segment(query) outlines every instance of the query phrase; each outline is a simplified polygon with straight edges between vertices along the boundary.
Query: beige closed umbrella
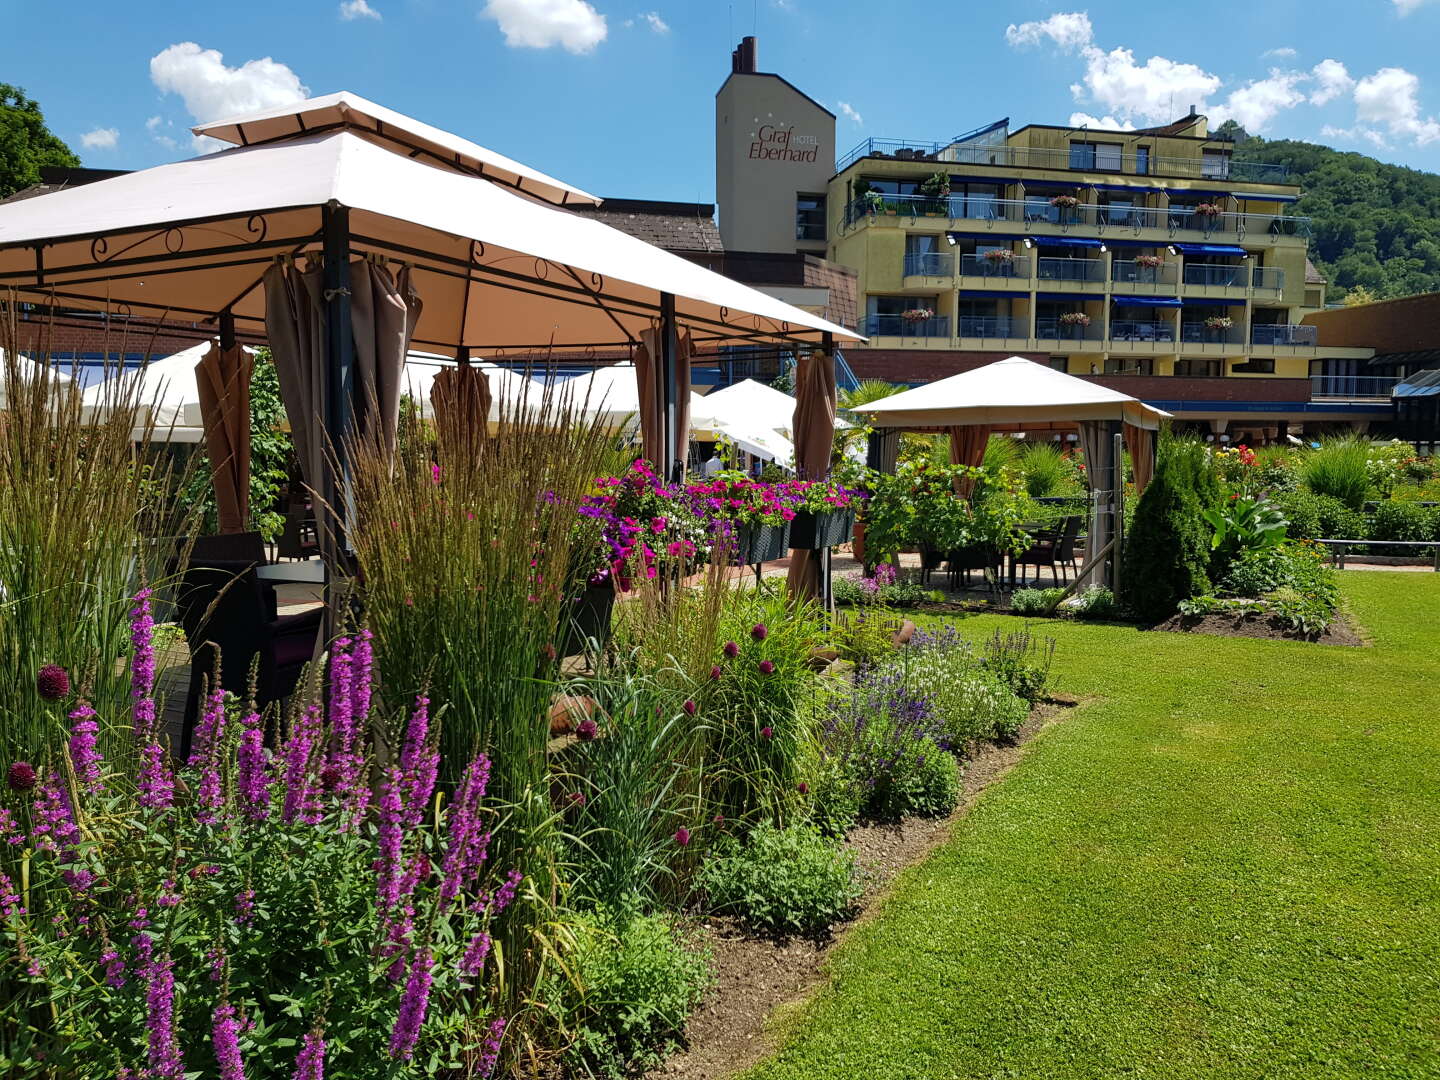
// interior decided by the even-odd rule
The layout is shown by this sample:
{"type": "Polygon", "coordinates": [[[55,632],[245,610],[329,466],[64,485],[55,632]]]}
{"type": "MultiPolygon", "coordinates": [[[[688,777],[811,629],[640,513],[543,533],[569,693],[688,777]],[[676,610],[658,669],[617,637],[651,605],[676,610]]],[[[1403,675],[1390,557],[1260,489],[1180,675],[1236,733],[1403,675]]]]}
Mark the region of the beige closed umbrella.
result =
{"type": "MultiPolygon", "coordinates": [[[[837,409],[837,387],[833,355],[816,349],[798,359],[796,371],[796,401],[792,426],[795,450],[797,475],[802,479],[816,481],[826,479],[829,473],[837,409]]],[[[788,580],[791,595],[799,597],[812,597],[818,595],[818,565],[812,551],[792,548],[788,580]]]]}
{"type": "Polygon", "coordinates": [[[266,332],[276,369],[282,399],[304,481],[316,493],[321,495],[325,467],[325,418],[320,414],[326,358],[321,272],[317,269],[301,272],[287,262],[269,267],[264,276],[266,332]]]}
{"type": "Polygon", "coordinates": [[[412,286],[409,267],[403,267],[393,276],[387,267],[371,258],[351,263],[351,319],[353,327],[359,434],[379,439],[389,453],[395,453],[403,371],[406,357],[423,305],[412,286]]]}
{"type": "Polygon", "coordinates": [[[1155,432],[1128,423],[1123,426],[1124,441],[1130,450],[1136,495],[1142,494],[1153,476],[1155,461],[1155,432]]]}
{"type": "Polygon", "coordinates": [[[219,533],[230,534],[246,531],[249,521],[250,461],[251,438],[250,421],[250,391],[253,362],[247,351],[237,345],[226,349],[213,348],[196,364],[196,380],[206,444],[216,499],[219,533]]]}
{"type": "Polygon", "coordinates": [[[492,400],[489,378],[483,369],[462,361],[458,367],[443,369],[434,376],[430,396],[437,437],[447,451],[461,457],[476,457],[488,432],[488,424],[492,400]]]}
{"type": "MultiPolygon", "coordinates": [[[[983,464],[985,452],[988,445],[990,429],[988,425],[957,425],[948,428],[950,460],[952,465],[964,465],[978,468],[983,464]]],[[[966,477],[959,480],[956,485],[957,494],[968,498],[974,486],[973,478],[966,477]]]]}
{"type": "MultiPolygon", "coordinates": [[[[664,377],[658,329],[654,328],[640,332],[640,342],[635,351],[635,362],[643,456],[658,469],[665,459],[664,441],[664,389],[660,380],[664,377]]],[[[677,394],[676,403],[676,445],[671,448],[672,460],[683,463],[687,460],[691,410],[691,364],[692,342],[687,334],[677,339],[675,358],[677,394]]]]}

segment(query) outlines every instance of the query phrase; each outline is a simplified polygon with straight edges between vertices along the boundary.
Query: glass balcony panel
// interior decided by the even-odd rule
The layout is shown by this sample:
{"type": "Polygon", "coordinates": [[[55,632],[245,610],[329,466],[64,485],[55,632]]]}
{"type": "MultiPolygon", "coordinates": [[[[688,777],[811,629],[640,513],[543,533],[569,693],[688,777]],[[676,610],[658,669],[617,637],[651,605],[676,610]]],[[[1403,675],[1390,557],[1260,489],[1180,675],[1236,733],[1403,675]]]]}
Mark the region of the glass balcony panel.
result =
{"type": "Polygon", "coordinates": [[[1145,342],[1175,342],[1175,326],[1171,323],[1154,321],[1112,320],[1110,326],[1110,337],[1112,341],[1145,342]]]}
{"type": "Polygon", "coordinates": [[[1104,261],[1097,259],[1080,259],[1048,258],[1042,257],[1037,260],[1038,276],[1041,280],[1091,282],[1103,281],[1104,261]]]}
{"type": "Polygon", "coordinates": [[[1102,328],[1094,318],[1088,326],[1075,323],[1066,323],[1060,318],[1036,318],[1036,339],[1068,341],[1100,341],[1102,337],[1102,328]]]}
{"type": "Polygon", "coordinates": [[[1233,325],[1229,328],[1221,327],[1209,327],[1203,321],[1181,323],[1181,341],[1188,343],[1243,344],[1243,327],[1233,325]]]}
{"type": "Polygon", "coordinates": [[[1007,316],[960,316],[958,320],[958,337],[966,338],[1025,339],[1028,334],[1028,320],[1007,316]]]}
{"type": "Polygon", "coordinates": [[[949,338],[949,320],[947,316],[933,316],[928,319],[920,320],[907,318],[902,315],[889,314],[867,316],[864,332],[866,336],[886,336],[936,338],[949,338]]]}
{"type": "Polygon", "coordinates": [[[953,274],[953,252],[912,252],[905,255],[903,271],[905,276],[935,276],[948,277],[953,274]]]}
{"type": "Polygon", "coordinates": [[[1248,267],[1244,265],[1197,263],[1187,263],[1184,268],[1184,283],[1190,285],[1213,286],[1242,288],[1246,287],[1248,276],[1248,267]]]}
{"type": "Polygon", "coordinates": [[[1266,324],[1254,324],[1251,329],[1253,345],[1313,346],[1317,344],[1318,328],[1311,325],[1266,324]]]}
{"type": "Polygon", "coordinates": [[[1013,255],[1008,259],[980,254],[966,254],[961,256],[960,271],[961,275],[1009,279],[1028,279],[1030,275],[1030,256],[1013,255]]]}

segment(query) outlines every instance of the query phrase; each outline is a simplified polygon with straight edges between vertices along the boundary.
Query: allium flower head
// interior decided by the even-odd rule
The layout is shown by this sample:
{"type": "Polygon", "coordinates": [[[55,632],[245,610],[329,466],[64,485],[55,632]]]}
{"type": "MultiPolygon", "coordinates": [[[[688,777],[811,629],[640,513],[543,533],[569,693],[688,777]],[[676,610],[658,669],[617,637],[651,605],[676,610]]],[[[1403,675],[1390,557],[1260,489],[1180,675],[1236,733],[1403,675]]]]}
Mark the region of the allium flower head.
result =
{"type": "Polygon", "coordinates": [[[737,643],[733,641],[727,641],[723,648],[724,655],[731,659],[736,658],[739,654],[740,649],[737,643]]]}
{"type": "Polygon", "coordinates": [[[575,729],[575,733],[578,739],[585,742],[593,741],[598,735],[598,726],[594,718],[586,717],[579,722],[575,729]]]}
{"type": "Polygon", "coordinates": [[[696,713],[697,709],[696,703],[691,699],[687,699],[683,704],[683,710],[688,715],[693,715],[696,713]]]}
{"type": "Polygon", "coordinates": [[[768,740],[773,739],[774,734],[772,726],[766,726],[761,729],[760,734],[762,738],[768,740]]]}
{"type": "Polygon", "coordinates": [[[801,781],[797,783],[797,791],[802,795],[808,795],[810,788],[806,781],[801,781]]]}
{"type": "Polygon", "coordinates": [[[773,673],[775,669],[775,664],[771,661],[767,659],[759,662],[758,669],[762,675],[769,675],[773,673]]]}
{"type": "Polygon", "coordinates": [[[713,681],[718,681],[722,675],[722,668],[718,665],[713,665],[710,671],[710,679],[713,681]]]}
{"type": "Polygon", "coordinates": [[[9,768],[7,772],[7,782],[10,789],[18,792],[31,790],[36,784],[36,772],[33,766],[25,761],[16,761],[9,768]]]}
{"type": "Polygon", "coordinates": [[[752,629],[751,635],[754,640],[759,641],[764,641],[768,636],[768,629],[763,623],[755,625],[752,629]]]}
{"type": "Polygon", "coordinates": [[[58,701],[64,699],[70,693],[70,681],[68,673],[64,667],[56,664],[46,664],[39,669],[36,680],[36,685],[39,696],[48,701],[58,701]]]}
{"type": "Polygon", "coordinates": [[[676,843],[682,847],[688,846],[691,838],[691,834],[689,830],[682,826],[675,831],[674,838],[676,843]]]}

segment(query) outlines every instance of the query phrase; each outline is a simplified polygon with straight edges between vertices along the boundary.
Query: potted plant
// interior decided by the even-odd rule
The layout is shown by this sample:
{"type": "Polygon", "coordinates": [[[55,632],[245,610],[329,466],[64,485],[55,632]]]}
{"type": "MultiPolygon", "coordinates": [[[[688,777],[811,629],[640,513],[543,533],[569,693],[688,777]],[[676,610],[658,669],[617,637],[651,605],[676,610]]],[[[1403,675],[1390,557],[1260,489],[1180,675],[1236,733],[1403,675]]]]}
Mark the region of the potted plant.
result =
{"type": "Polygon", "coordinates": [[[1232,328],[1234,324],[1233,319],[1228,316],[1212,316],[1205,319],[1204,325],[1207,330],[1218,331],[1228,330],[1232,328]]]}
{"type": "Polygon", "coordinates": [[[1077,337],[1082,336],[1084,328],[1088,327],[1091,323],[1090,317],[1083,312],[1067,312],[1060,316],[1058,322],[1066,336],[1077,337]]]}
{"type": "Polygon", "coordinates": [[[908,323],[915,324],[926,322],[934,318],[935,313],[933,309],[929,308],[915,308],[906,310],[901,313],[902,320],[908,323]]]}
{"type": "Polygon", "coordinates": [[[1212,219],[1216,218],[1222,214],[1223,210],[1220,205],[1212,203],[1202,203],[1197,205],[1194,209],[1195,214],[1203,218],[1212,219]]]}
{"type": "Polygon", "coordinates": [[[1074,223],[1078,217],[1079,198],[1073,195],[1062,195],[1053,196],[1049,201],[1050,205],[1057,209],[1059,219],[1061,223],[1074,223]]]}
{"type": "Polygon", "coordinates": [[[987,273],[1003,276],[1007,276],[1013,273],[1014,252],[1007,248],[992,248],[983,253],[983,264],[987,269],[987,273]]]}
{"type": "Polygon", "coordinates": [[[863,496],[842,486],[833,480],[814,482],[795,481],[785,486],[797,514],[791,523],[790,546],[801,549],[817,549],[833,547],[843,543],[851,535],[855,520],[857,503],[863,496]]]}
{"type": "Polygon", "coordinates": [[[1165,261],[1162,256],[1151,254],[1140,254],[1135,257],[1134,261],[1137,273],[1136,280],[1141,281],[1153,282],[1157,280],[1159,268],[1163,266],[1165,261]]]}
{"type": "Polygon", "coordinates": [[[688,485],[686,492],[692,512],[708,521],[714,544],[728,547],[735,565],[753,565],[784,557],[790,546],[790,524],[796,515],[792,494],[775,485],[750,479],[742,473],[722,472],[709,481],[688,485]]]}
{"type": "Polygon", "coordinates": [[[931,201],[926,204],[925,211],[926,216],[948,216],[949,210],[947,201],[951,193],[950,182],[948,174],[943,172],[935,172],[921,184],[921,193],[931,201]]]}

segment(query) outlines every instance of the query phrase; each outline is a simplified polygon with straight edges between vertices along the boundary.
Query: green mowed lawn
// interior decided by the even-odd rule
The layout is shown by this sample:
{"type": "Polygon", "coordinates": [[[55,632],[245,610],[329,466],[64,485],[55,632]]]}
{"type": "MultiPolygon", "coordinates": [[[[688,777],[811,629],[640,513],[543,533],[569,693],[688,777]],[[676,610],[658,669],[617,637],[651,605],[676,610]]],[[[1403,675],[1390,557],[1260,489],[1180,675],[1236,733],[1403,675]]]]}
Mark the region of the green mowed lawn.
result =
{"type": "MultiPolygon", "coordinates": [[[[1124,627],[1041,621],[1033,627],[1058,639],[1059,691],[1088,702],[1037,738],[1015,771],[985,793],[942,850],[904,876],[885,906],[836,950],[829,985],[785,1024],[779,1053],[749,1073],[750,1080],[985,1077],[1049,1078],[1440,1077],[1440,575],[1365,572],[1342,574],[1346,603],[1375,645],[1364,649],[1143,632],[1124,627]]],[[[985,615],[959,623],[974,638],[1019,626],[1014,619],[985,615]]]]}

